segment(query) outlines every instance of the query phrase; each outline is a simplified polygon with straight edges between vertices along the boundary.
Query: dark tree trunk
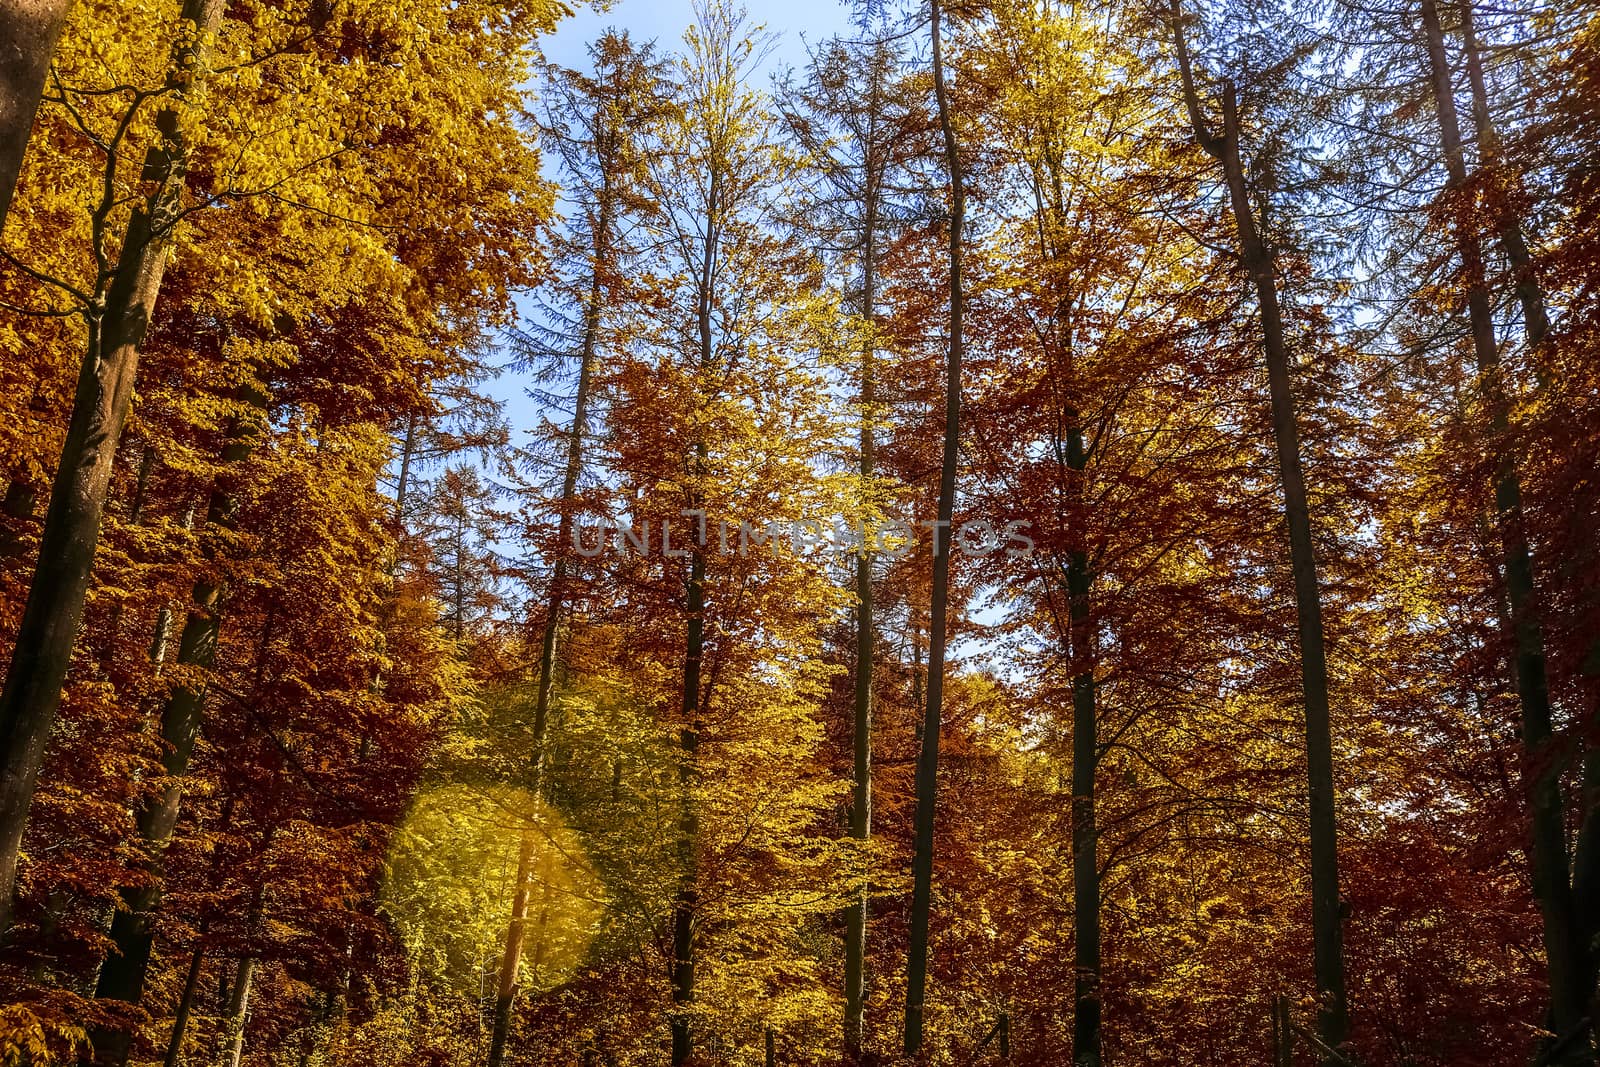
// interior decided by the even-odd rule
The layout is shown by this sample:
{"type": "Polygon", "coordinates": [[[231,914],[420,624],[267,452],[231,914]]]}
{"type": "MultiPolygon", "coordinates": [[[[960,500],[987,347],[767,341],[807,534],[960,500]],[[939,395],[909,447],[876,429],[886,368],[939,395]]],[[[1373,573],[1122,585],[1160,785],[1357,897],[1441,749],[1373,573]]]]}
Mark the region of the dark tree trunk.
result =
{"type": "MultiPolygon", "coordinates": [[[[853,712],[853,782],[849,828],[851,838],[864,844],[870,840],[872,819],[872,754],[874,633],[871,534],[862,522],[862,541],[856,563],[856,657],[853,712]]],[[[877,185],[873,172],[875,144],[872,125],[876,118],[875,110],[870,114],[865,163],[861,316],[865,323],[867,338],[863,346],[859,398],[860,415],[859,464],[863,502],[870,498],[875,462],[874,424],[876,400],[875,365],[875,316],[877,185]]],[[[869,903],[869,875],[862,869],[855,899],[846,910],[844,977],[845,985],[844,1041],[847,1061],[854,1062],[860,1057],[864,1031],[866,941],[869,903]]]]}
{"type": "MultiPolygon", "coordinates": [[[[533,729],[530,791],[536,810],[542,792],[550,701],[553,690],[556,649],[564,600],[573,522],[572,512],[583,467],[583,442],[604,297],[603,277],[609,268],[613,206],[609,193],[601,195],[589,292],[585,301],[578,382],[560,500],[561,513],[541,639],[533,729]]],[[[526,928],[529,880],[537,851],[538,828],[530,823],[522,832],[512,910],[501,963],[488,1067],[499,1067],[503,1062],[526,928]]],[[[539,818],[537,810],[529,812],[530,819],[539,818]]]]}
{"type": "MultiPolygon", "coordinates": [[[[1494,496],[1514,659],[1513,682],[1519,698],[1523,745],[1521,776],[1531,815],[1531,839],[1528,853],[1534,893],[1541,910],[1550,994],[1550,1020],[1555,1034],[1567,1039],[1549,1062],[1566,1064],[1595,1062],[1587,1018],[1592,991],[1588,955],[1575,915],[1560,782],[1561,761],[1555,757],[1542,624],[1537,601],[1534,566],[1521,507],[1521,485],[1517,462],[1505,443],[1509,422],[1509,404],[1501,374],[1492,309],[1480,242],[1469,218],[1461,217],[1454,221],[1455,239],[1467,288],[1467,304],[1480,393],[1490,418],[1489,439],[1496,463],[1494,496]]],[[[1448,179],[1447,195],[1466,185],[1468,176],[1441,23],[1434,0],[1422,0],[1422,18],[1448,179]]],[[[1508,225],[1501,219],[1502,239],[1508,225]]]]}
{"type": "MultiPolygon", "coordinates": [[[[1070,552],[1067,569],[1071,661],[1073,665],[1072,830],[1073,839],[1075,984],[1073,1057],[1075,1067],[1098,1067],[1101,1063],[1101,996],[1100,881],[1096,811],[1096,773],[1099,756],[1097,706],[1093,665],[1093,638],[1090,611],[1091,570],[1087,552],[1080,548],[1070,552]]],[[[1081,496],[1081,476],[1087,462],[1081,428],[1073,421],[1068,443],[1068,463],[1079,476],[1075,491],[1081,496]]]]}
{"type": "MultiPolygon", "coordinates": [[[[0,702],[0,920],[0,932],[10,925],[19,849],[45,749],[55,718],[81,619],[115,455],[131,401],[140,347],[155,310],[165,268],[170,235],[179,215],[186,174],[185,146],[176,109],[167,109],[156,119],[163,143],[151,150],[145,171],[155,176],[155,191],[132,215],[102,312],[90,325],[90,342],[80,368],[71,419],[53,483],[35,571],[0,702]]],[[[198,58],[198,51],[221,20],[222,0],[186,0],[184,14],[199,26],[200,34],[176,59],[168,83],[181,94],[198,58]]]]}
{"type": "Polygon", "coordinates": [[[1314,963],[1319,1002],[1318,1032],[1325,1045],[1342,1053],[1348,1027],[1337,850],[1336,795],[1333,768],[1329,696],[1320,596],[1309,504],[1301,462],[1298,426],[1287,345],[1276,284],[1274,256],[1260,238],[1241,156],[1237,94],[1231,81],[1223,84],[1223,130],[1221,138],[1211,135],[1199,103],[1182,30],[1182,14],[1178,0],[1173,0],[1175,42],[1186,105],[1198,144],[1221,165],[1236,226],[1239,257],[1256,290],[1268,374],[1273,428],[1288,530],[1296,607],[1306,730],[1314,963]]]}
{"type": "Polygon", "coordinates": [[[671,990],[674,1007],[671,1023],[673,1067],[686,1063],[692,1055],[693,1037],[689,1010],[695,998],[695,961],[694,944],[698,905],[696,849],[699,829],[697,808],[693,795],[697,773],[696,761],[700,728],[700,690],[704,649],[705,577],[704,554],[698,544],[692,554],[686,604],[687,634],[682,690],[680,743],[681,747],[680,785],[683,793],[679,832],[680,887],[673,902],[673,947],[671,990]]]}
{"type": "Polygon", "coordinates": [[[963,341],[963,266],[964,182],[955,129],[944,77],[941,2],[931,0],[931,36],[933,77],[951,196],[948,241],[950,325],[946,380],[943,449],[934,539],[930,621],[930,642],[925,711],[916,777],[916,802],[911,923],[908,956],[903,1049],[908,1056],[918,1055],[922,1044],[928,958],[940,730],[947,635],[950,556],[959,443],[963,341]]]}
{"type": "MultiPolygon", "coordinates": [[[[178,1004],[162,1067],[179,1067],[182,1060],[182,1049],[206,957],[205,938],[210,926],[210,916],[206,915],[200,920],[195,944],[178,1004]]],[[[229,794],[224,804],[220,819],[220,831],[225,834],[232,825],[235,797],[229,794]]],[[[211,863],[211,885],[215,889],[224,854],[219,848],[213,851],[211,863]]]]}
{"type": "MultiPolygon", "coordinates": [[[[192,951],[189,965],[178,1003],[162,1067],[179,1067],[182,1059],[182,1049],[205,958],[204,944],[197,944],[192,951]]],[[[206,930],[203,923],[200,932],[203,937],[206,930]]]]}

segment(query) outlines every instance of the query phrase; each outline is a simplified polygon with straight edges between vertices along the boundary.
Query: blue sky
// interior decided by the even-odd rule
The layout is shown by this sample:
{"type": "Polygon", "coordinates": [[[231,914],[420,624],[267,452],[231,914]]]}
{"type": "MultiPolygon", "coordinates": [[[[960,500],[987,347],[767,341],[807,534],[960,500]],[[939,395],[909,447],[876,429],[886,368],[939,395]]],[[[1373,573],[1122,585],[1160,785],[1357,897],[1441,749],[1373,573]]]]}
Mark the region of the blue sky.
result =
{"type": "MultiPolygon", "coordinates": [[[[571,67],[584,63],[586,45],[608,27],[626,28],[637,41],[657,40],[663,53],[677,48],[683,32],[694,20],[692,0],[620,0],[601,13],[587,6],[561,24],[556,33],[544,43],[547,58],[571,67]]],[[[752,21],[779,35],[777,46],[767,61],[765,74],[788,65],[801,68],[806,58],[802,36],[815,42],[848,29],[851,6],[838,0],[745,0],[744,5],[752,21]]]]}
{"type": "MultiPolygon", "coordinates": [[[[693,0],[618,0],[602,12],[586,5],[560,24],[556,32],[542,43],[546,59],[564,66],[588,68],[587,46],[609,27],[627,30],[636,42],[657,41],[659,53],[670,54],[681,48],[683,31],[695,21],[693,0]]],[[[761,25],[776,38],[761,67],[752,74],[753,87],[768,89],[772,75],[789,67],[801,70],[807,61],[806,41],[814,43],[849,30],[852,3],[835,0],[745,0],[744,6],[752,23],[761,25]]],[[[540,407],[528,396],[522,375],[507,370],[487,386],[489,394],[504,403],[515,443],[526,441],[525,430],[538,425],[540,407]]],[[[524,309],[530,309],[529,301],[522,301],[524,309]]]]}

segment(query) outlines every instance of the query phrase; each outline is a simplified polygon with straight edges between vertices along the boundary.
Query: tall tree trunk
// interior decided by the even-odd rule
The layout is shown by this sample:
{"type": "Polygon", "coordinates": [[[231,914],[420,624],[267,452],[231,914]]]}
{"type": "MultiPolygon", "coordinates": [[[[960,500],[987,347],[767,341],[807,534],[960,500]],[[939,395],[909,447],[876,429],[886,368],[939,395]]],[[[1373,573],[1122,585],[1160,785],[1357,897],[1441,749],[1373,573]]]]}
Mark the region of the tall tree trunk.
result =
{"type": "Polygon", "coordinates": [[[2,235],[56,45],[71,7],[71,0],[0,0],[0,24],[5,26],[7,39],[0,43],[0,231],[2,235]]]}
{"type": "MultiPolygon", "coordinates": [[[[44,752],[57,712],[81,618],[114,459],[131,400],[140,347],[158,300],[172,228],[178,220],[186,176],[186,150],[176,108],[167,108],[156,119],[162,142],[150,150],[145,172],[154,176],[155,191],[132,215],[102,312],[90,324],[90,341],[80,368],[71,419],[53,483],[34,576],[16,639],[0,707],[0,912],[0,932],[10,925],[19,850],[44,752]]],[[[222,0],[186,0],[184,14],[198,25],[198,35],[181,49],[167,77],[170,87],[182,94],[222,16],[222,0]]]]}
{"type": "MultiPolygon", "coordinates": [[[[537,853],[537,837],[535,832],[525,829],[520,836],[518,864],[514,878],[512,908],[503,950],[497,985],[490,1047],[487,1062],[490,1067],[498,1067],[503,1061],[510,1030],[511,1016],[517,990],[517,979],[525,937],[530,875],[537,853]]],[[[531,820],[537,817],[535,811],[528,811],[527,818],[531,820]]]]}
{"type": "MultiPolygon", "coordinates": [[[[1600,954],[1595,943],[1600,937],[1600,746],[1591,742],[1584,754],[1581,768],[1580,811],[1580,828],[1573,852],[1572,894],[1576,932],[1581,944],[1588,947],[1584,988],[1593,994],[1600,965],[1600,954]]],[[[1590,724],[1600,723],[1600,698],[1588,715],[1590,724]]]]}
{"type": "Polygon", "coordinates": [[[411,476],[411,469],[414,461],[416,446],[416,437],[419,427],[419,417],[414,411],[408,417],[401,448],[401,465],[397,477],[394,513],[394,520],[397,532],[402,529],[405,520],[411,476]]]}
{"type": "MultiPolygon", "coordinates": [[[[872,811],[872,752],[874,635],[871,534],[862,521],[862,541],[856,563],[856,660],[853,714],[853,789],[850,810],[849,834],[864,850],[871,835],[872,811]]],[[[876,182],[871,172],[876,109],[868,117],[863,213],[862,314],[867,338],[863,345],[859,398],[860,413],[859,468],[863,505],[871,499],[875,460],[874,424],[876,400],[875,365],[875,268],[877,212],[876,182]]],[[[862,869],[855,899],[846,910],[844,977],[845,987],[844,1041],[847,1061],[854,1063],[861,1056],[864,1028],[866,940],[870,889],[868,871],[862,869]]]]}
{"type": "MultiPolygon", "coordinates": [[[[1097,704],[1093,666],[1093,637],[1090,610],[1091,569],[1087,551],[1078,546],[1069,553],[1066,573],[1070,638],[1070,657],[1073,667],[1072,825],[1074,890],[1074,1029],[1073,1052],[1075,1067],[1098,1067],[1101,1063],[1101,994],[1100,881],[1096,808],[1096,772],[1099,758],[1097,704]]],[[[1076,473],[1072,493],[1082,500],[1082,475],[1088,463],[1082,432],[1076,412],[1069,412],[1068,467],[1076,473]]]]}
{"type": "MultiPolygon", "coordinates": [[[[1582,987],[1592,997],[1600,964],[1595,944],[1600,935],[1600,747],[1591,739],[1584,752],[1577,838],[1573,847],[1571,888],[1575,935],[1579,947],[1584,953],[1582,987]]],[[[1496,188],[1499,199],[1496,221],[1498,243],[1512,271],[1511,281],[1523,314],[1524,339],[1533,374],[1541,386],[1548,385],[1549,368],[1541,352],[1550,324],[1544,293],[1534,266],[1521,219],[1510,189],[1496,188]]],[[[1503,165],[1500,138],[1492,117],[1480,46],[1476,35],[1472,0],[1461,0],[1460,10],[1464,52],[1471,91],[1476,141],[1483,164],[1498,171],[1503,165]]],[[[1442,36],[1436,50],[1430,45],[1430,58],[1443,47],[1442,36]]],[[[1599,708],[1590,723],[1600,723],[1599,708]]],[[[1600,651],[1600,637],[1592,648],[1600,651]]],[[[1510,179],[1497,175],[1497,183],[1510,179]]]]}
{"type": "MultiPolygon", "coordinates": [[[[228,998],[223,1029],[224,1040],[220,1062],[221,1067],[239,1067],[243,1049],[250,996],[254,977],[258,964],[258,957],[249,948],[249,940],[254,938],[260,930],[264,911],[265,883],[258,880],[253,891],[246,921],[246,953],[238,958],[233,985],[228,998]]],[[[260,856],[266,856],[277,830],[276,824],[269,824],[263,834],[260,847],[260,856]]]]}
{"type": "Polygon", "coordinates": [[[1180,0],[1172,0],[1175,42],[1186,105],[1198,144],[1222,166],[1235,225],[1240,259],[1256,290],[1269,383],[1273,429],[1290,540],[1306,729],[1314,964],[1319,1003],[1317,1031],[1324,1044],[1342,1053],[1348,1028],[1337,851],[1337,829],[1328,684],[1320,596],[1309,503],[1301,463],[1298,424],[1291,380],[1289,356],[1276,285],[1274,255],[1260,238],[1241,157],[1237,94],[1232,82],[1224,82],[1222,95],[1223,129],[1221,138],[1211,135],[1199,104],[1184,37],[1180,0]]]}
{"type": "MultiPolygon", "coordinates": [[[[702,527],[691,549],[685,603],[685,653],[679,714],[681,758],[679,776],[682,795],[678,843],[680,885],[673,902],[673,950],[670,990],[674,1007],[670,1021],[673,1067],[679,1067],[692,1057],[694,1039],[691,1014],[696,982],[695,940],[698,917],[698,807],[695,796],[698,777],[698,746],[702,723],[701,719],[706,600],[705,534],[702,527]]],[[[700,373],[708,373],[715,359],[712,288],[719,247],[723,202],[720,170],[713,163],[708,180],[702,255],[696,291],[696,325],[700,373]]],[[[690,466],[696,477],[704,472],[709,451],[705,440],[697,440],[690,466]]],[[[699,508],[698,496],[690,499],[699,508]]]]}
{"type": "MultiPolygon", "coordinates": [[[[167,659],[170,648],[173,614],[172,604],[164,601],[158,610],[148,654],[154,669],[153,676],[159,679],[167,659]]],[[[184,510],[179,527],[186,532],[193,528],[196,508],[192,498],[184,510]]]]}
{"type": "Polygon", "coordinates": [[[933,551],[929,659],[925,710],[917,770],[912,912],[908,956],[903,1048],[907,1055],[918,1055],[922,1044],[928,956],[940,731],[947,634],[950,556],[959,443],[963,341],[963,268],[964,183],[957,139],[944,76],[941,2],[931,0],[930,29],[934,86],[943,138],[950,195],[948,250],[950,325],[946,380],[943,447],[933,551]]]}
{"type": "MultiPolygon", "coordinates": [[[[585,300],[578,380],[561,493],[557,539],[541,638],[533,728],[530,791],[535,810],[528,815],[537,820],[545,766],[549,710],[554,681],[555,655],[565,597],[570,546],[574,524],[572,514],[584,460],[583,443],[604,298],[604,275],[609,269],[613,207],[613,198],[603,189],[599,207],[589,291],[585,300]]],[[[528,886],[537,852],[538,830],[531,822],[522,830],[512,909],[502,955],[488,1067],[501,1067],[509,1032],[511,1010],[514,1003],[527,918],[528,886]]]]}
{"type": "Polygon", "coordinates": [[[697,806],[693,795],[697,777],[697,756],[700,727],[700,688],[704,648],[705,566],[703,549],[697,544],[692,554],[686,604],[687,626],[681,702],[681,744],[680,787],[683,793],[679,832],[680,887],[673,901],[673,947],[671,990],[674,1011],[671,1019],[672,1067],[679,1067],[692,1057],[693,1037],[690,1010],[695,998],[695,960],[694,947],[698,906],[697,842],[699,825],[697,806]]]}
{"type": "MultiPolygon", "coordinates": [[[[1490,415],[1489,438],[1496,462],[1494,495],[1514,660],[1513,682],[1519,696],[1523,746],[1521,776],[1531,815],[1530,867],[1534,893],[1541,910],[1550,994],[1550,1021],[1559,1039],[1578,1032],[1555,1052],[1553,1063],[1594,1063],[1587,1009],[1592,994],[1587,946],[1582,940],[1575,914],[1560,781],[1561,762],[1553,750],[1553,728],[1544,649],[1543,625],[1538,608],[1534,566],[1521,510],[1521,484],[1517,460],[1505,443],[1509,424],[1509,402],[1501,374],[1491,302],[1479,238],[1464,214],[1453,226],[1467,288],[1467,301],[1480,396],[1490,415]]],[[[1468,175],[1441,23],[1435,0],[1422,0],[1422,18],[1448,179],[1447,195],[1466,186],[1468,175]]]]}

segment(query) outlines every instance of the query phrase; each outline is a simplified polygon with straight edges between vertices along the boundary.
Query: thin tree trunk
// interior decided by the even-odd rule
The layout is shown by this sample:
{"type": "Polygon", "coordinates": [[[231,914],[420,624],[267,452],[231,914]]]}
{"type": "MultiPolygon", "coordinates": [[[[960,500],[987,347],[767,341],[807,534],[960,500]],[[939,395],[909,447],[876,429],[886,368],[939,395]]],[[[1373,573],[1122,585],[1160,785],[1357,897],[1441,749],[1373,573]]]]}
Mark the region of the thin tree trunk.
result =
{"type": "MultiPolygon", "coordinates": [[[[604,274],[609,268],[613,206],[611,194],[603,189],[599,207],[589,291],[585,301],[578,381],[560,500],[560,514],[552,574],[547,592],[546,613],[541,639],[533,729],[530,793],[535,807],[529,818],[537,818],[545,767],[549,709],[554,682],[556,649],[565,597],[575,498],[585,459],[583,446],[604,296],[604,274]]],[[[537,850],[537,828],[530,824],[522,830],[512,909],[502,957],[488,1067],[501,1067],[509,1032],[511,1010],[515,1000],[527,916],[528,884],[537,850]]]]}
{"type": "Polygon", "coordinates": [[[700,728],[700,688],[704,648],[705,566],[703,549],[697,544],[692,554],[686,604],[687,624],[686,647],[681,698],[681,744],[680,787],[683,793],[679,832],[680,887],[673,901],[673,947],[671,991],[674,1008],[671,1021],[673,1067],[687,1063],[692,1054],[693,1036],[689,1010],[695,998],[695,964],[694,945],[698,903],[696,846],[699,828],[697,807],[693,795],[697,774],[696,761],[700,728]]]}
{"type": "MultiPolygon", "coordinates": [[[[1070,654],[1073,667],[1072,825],[1074,892],[1074,1026],[1073,1053],[1075,1067],[1098,1067],[1101,1063],[1101,995],[1100,881],[1096,808],[1096,773],[1099,758],[1097,704],[1093,665],[1093,638],[1090,611],[1091,572],[1087,551],[1079,547],[1069,553],[1067,572],[1070,654]]],[[[1068,440],[1068,465],[1076,474],[1072,492],[1082,498],[1082,477],[1087,461],[1081,427],[1072,411],[1068,440]]]]}
{"type": "MultiPolygon", "coordinates": [[[[1096,801],[1099,757],[1097,697],[1094,674],[1095,647],[1090,599],[1093,580],[1084,516],[1085,478],[1090,458],[1074,393],[1077,388],[1071,292],[1058,292],[1051,333],[1060,363],[1050,370],[1064,392],[1059,420],[1065,429],[1065,454],[1055,453],[1067,474],[1069,548],[1064,573],[1068,605],[1067,653],[1072,672],[1072,823],[1074,894],[1074,1027],[1073,1050],[1075,1067],[1098,1067],[1102,1060],[1101,946],[1100,917],[1101,898],[1096,801]]],[[[1048,177],[1052,208],[1046,208],[1043,179],[1036,187],[1036,208],[1040,213],[1041,254],[1059,262],[1064,252],[1044,235],[1057,228],[1045,225],[1048,210],[1058,219],[1064,203],[1060,170],[1053,167],[1048,177]]]]}
{"type": "MultiPolygon", "coordinates": [[[[238,1067],[242,1054],[253,977],[258,965],[258,956],[247,948],[246,953],[238,959],[233,985],[228,999],[223,1030],[224,1039],[220,1061],[221,1067],[238,1067]]],[[[253,890],[246,920],[247,947],[259,933],[264,912],[265,882],[258,881],[253,890]]],[[[276,824],[268,824],[262,837],[259,855],[266,856],[277,830],[276,824]]]]}
{"type": "Polygon", "coordinates": [[[933,552],[929,660],[924,720],[917,770],[912,912],[908,956],[903,1048],[907,1055],[918,1055],[922,1045],[934,855],[934,835],[937,793],[939,745],[947,633],[950,557],[958,456],[963,346],[963,231],[965,207],[963,174],[944,73],[941,2],[931,0],[930,30],[934,87],[943,137],[950,192],[949,245],[948,251],[950,322],[945,401],[943,448],[933,552]]]}
{"type": "MultiPolygon", "coordinates": [[[[185,981],[178,1004],[162,1067],[178,1067],[182,1060],[182,1048],[202,972],[205,956],[205,937],[210,927],[210,915],[201,918],[185,981]]],[[[236,797],[230,794],[226,798],[221,815],[220,826],[223,834],[231,827],[236,797]]],[[[214,888],[222,861],[221,850],[213,850],[210,874],[214,888]]]]}
{"type": "MultiPolygon", "coordinates": [[[[149,651],[149,657],[154,669],[153,673],[156,678],[160,677],[170,649],[173,614],[172,605],[164,601],[158,610],[149,651]]],[[[180,528],[186,532],[192,529],[195,517],[195,506],[192,499],[184,511],[180,528]]]]}
{"type": "Polygon", "coordinates": [[[1319,1002],[1318,1033],[1328,1047],[1342,1053],[1348,1027],[1337,850],[1336,796],[1333,769],[1329,697],[1320,596],[1309,503],[1301,463],[1298,424],[1272,254],[1259,237],[1240,151],[1240,127],[1235,87],[1228,81],[1223,86],[1223,133],[1219,139],[1209,132],[1196,92],[1183,32],[1180,0],[1172,0],[1175,42],[1186,105],[1198,144],[1222,166],[1237,233],[1240,259],[1256,289],[1268,374],[1273,428],[1288,527],[1297,616],[1306,730],[1314,963],[1319,1002]]]}
{"type": "MultiPolygon", "coordinates": [[[[149,153],[146,170],[156,176],[154,193],[131,217],[103,310],[90,324],[90,341],[79,372],[72,414],[52,488],[35,572],[16,640],[0,709],[0,932],[10,925],[19,850],[45,749],[54,722],[80,623],[114,460],[131,400],[140,347],[155,310],[166,263],[171,232],[179,216],[186,175],[186,150],[176,108],[169,108],[156,119],[163,141],[149,153]]],[[[198,25],[198,35],[178,54],[167,81],[181,95],[222,15],[222,0],[186,0],[184,14],[198,25]]]]}
{"type": "Polygon", "coordinates": [[[411,471],[415,453],[415,442],[419,421],[418,415],[414,412],[408,416],[406,430],[402,443],[401,458],[401,466],[397,478],[394,514],[394,520],[397,530],[404,525],[410,483],[411,471]]]}
{"type": "MultiPolygon", "coordinates": [[[[856,658],[853,729],[854,782],[850,812],[850,835],[864,850],[871,835],[872,811],[872,752],[874,635],[871,534],[863,520],[861,545],[856,563],[856,658]]],[[[860,411],[859,466],[863,504],[870,500],[875,460],[874,424],[876,400],[875,365],[875,269],[877,210],[877,186],[872,172],[876,102],[868,119],[864,191],[864,240],[862,270],[862,316],[867,336],[863,346],[859,400],[860,411]]],[[[866,939],[869,903],[868,871],[863,870],[855,899],[846,910],[845,958],[844,963],[845,997],[844,1041],[847,1060],[852,1063],[860,1058],[864,1029],[866,939]]]]}
{"type": "MultiPolygon", "coordinates": [[[[537,851],[536,833],[524,830],[520,838],[518,863],[515,876],[511,914],[503,950],[498,982],[490,1046],[487,1062],[491,1067],[497,1067],[503,1060],[510,1029],[511,1012],[517,991],[517,978],[525,936],[530,874],[537,851]]],[[[527,816],[530,820],[537,816],[531,810],[527,816]]]]}
{"type": "Polygon", "coordinates": [[[1271,1014],[1273,1045],[1273,1059],[1274,1067],[1293,1067],[1293,1054],[1294,1034],[1290,1024],[1290,1006],[1287,996],[1277,995],[1271,999],[1271,1014]]]}
{"type": "MultiPolygon", "coordinates": [[[[1600,747],[1592,744],[1584,754],[1582,765],[1580,799],[1581,822],[1573,857],[1572,892],[1576,931],[1581,943],[1590,947],[1586,961],[1587,969],[1584,979],[1584,988],[1593,991],[1600,965],[1595,948],[1596,940],[1600,935],[1600,747]]],[[[1600,723],[1600,699],[1590,711],[1589,722],[1600,723]]]]}
{"type": "MultiPolygon", "coordinates": [[[[162,1067],[178,1067],[182,1059],[182,1049],[205,958],[204,943],[197,943],[193,950],[178,1004],[162,1067]]],[[[204,934],[206,928],[203,923],[199,933],[204,934]]]]}
{"type": "MultiPolygon", "coordinates": [[[[671,974],[671,994],[674,1007],[670,1020],[673,1067],[679,1067],[692,1057],[694,1040],[691,1013],[695,997],[695,939],[698,914],[698,807],[694,796],[698,777],[698,747],[701,723],[706,581],[705,538],[703,528],[692,544],[685,602],[686,634],[679,719],[681,756],[679,779],[682,794],[679,833],[680,884],[673,903],[673,952],[671,974]]],[[[700,371],[708,372],[715,358],[712,285],[718,251],[722,204],[721,173],[713,163],[708,182],[705,225],[696,295],[696,323],[700,371]]],[[[705,441],[696,441],[691,465],[696,475],[704,471],[708,452],[705,441]]]]}
{"type": "MultiPolygon", "coordinates": [[[[1543,627],[1537,603],[1534,567],[1521,508],[1521,484],[1516,459],[1503,442],[1509,426],[1509,404],[1501,374],[1492,310],[1480,243],[1468,219],[1457,219],[1454,233],[1468,289],[1467,300],[1480,394],[1490,416],[1489,436],[1496,462],[1494,492],[1514,659],[1513,681],[1519,697],[1523,740],[1521,775],[1531,814],[1530,867],[1534,893],[1541,909],[1553,1031],[1562,1036],[1582,1031],[1558,1051],[1552,1063],[1594,1063],[1587,1016],[1591,994],[1587,946],[1581,941],[1572,895],[1560,781],[1560,762],[1552,751],[1553,725],[1545,661],[1543,627]]],[[[1422,13],[1432,84],[1449,182],[1447,192],[1462,188],[1468,177],[1442,29],[1435,0],[1422,0],[1422,13]]]]}
{"type": "Polygon", "coordinates": [[[0,25],[5,25],[7,38],[0,46],[0,234],[4,228],[56,45],[71,7],[71,0],[0,0],[0,25]]]}

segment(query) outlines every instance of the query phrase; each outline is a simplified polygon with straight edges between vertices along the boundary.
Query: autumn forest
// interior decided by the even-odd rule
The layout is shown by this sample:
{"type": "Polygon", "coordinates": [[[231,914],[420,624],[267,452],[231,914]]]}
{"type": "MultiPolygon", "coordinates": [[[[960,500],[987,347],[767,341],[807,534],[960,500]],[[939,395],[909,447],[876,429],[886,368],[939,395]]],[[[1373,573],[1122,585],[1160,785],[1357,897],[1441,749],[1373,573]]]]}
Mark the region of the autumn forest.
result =
{"type": "Polygon", "coordinates": [[[0,1064],[4,1067],[729,1067],[1022,1064],[1067,1067],[1592,1067],[1600,1056],[1600,2],[1573,0],[855,0],[805,36],[731,0],[695,0],[669,35],[643,34],[617,11],[558,57],[549,42],[586,17],[558,0],[0,0],[0,1064]]]}

